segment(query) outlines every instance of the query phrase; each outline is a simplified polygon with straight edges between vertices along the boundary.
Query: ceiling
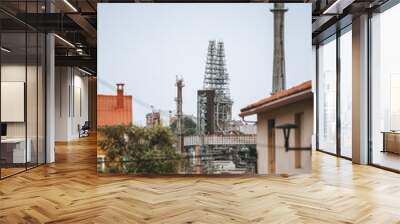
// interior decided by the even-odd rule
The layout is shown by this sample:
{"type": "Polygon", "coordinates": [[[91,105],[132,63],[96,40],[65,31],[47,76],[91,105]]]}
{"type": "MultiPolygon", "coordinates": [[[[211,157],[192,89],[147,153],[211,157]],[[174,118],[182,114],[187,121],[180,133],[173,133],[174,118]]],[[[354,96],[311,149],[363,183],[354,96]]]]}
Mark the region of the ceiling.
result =
{"type": "MultiPolygon", "coordinates": [[[[212,0],[173,1],[159,0],[64,0],[47,0],[47,8],[46,5],[46,0],[36,0],[32,1],[20,0],[2,0],[0,3],[0,19],[3,32],[16,32],[27,27],[42,32],[55,32],[58,36],[56,39],[56,65],[62,65],[79,66],[96,73],[97,41],[97,3],[141,3],[154,2],[158,3],[175,2],[205,2],[244,3],[251,2],[255,3],[262,2],[274,2],[279,1],[243,0],[220,1],[212,0]]],[[[389,0],[289,0],[284,2],[297,3],[312,3],[313,16],[312,17],[312,24],[313,43],[315,44],[335,33],[338,28],[344,27],[351,23],[352,17],[364,12],[380,6],[389,0]]]]}

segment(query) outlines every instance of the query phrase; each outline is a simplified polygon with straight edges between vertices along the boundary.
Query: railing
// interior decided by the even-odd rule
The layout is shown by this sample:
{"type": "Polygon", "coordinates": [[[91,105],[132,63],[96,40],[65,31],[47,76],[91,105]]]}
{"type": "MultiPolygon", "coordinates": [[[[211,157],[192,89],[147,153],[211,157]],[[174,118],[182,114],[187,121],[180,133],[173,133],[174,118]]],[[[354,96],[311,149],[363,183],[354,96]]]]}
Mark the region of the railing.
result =
{"type": "Polygon", "coordinates": [[[202,136],[196,135],[192,135],[194,136],[185,136],[184,139],[184,146],[208,145],[255,145],[256,143],[256,135],[206,135],[202,136]]]}
{"type": "Polygon", "coordinates": [[[100,174],[119,174],[142,175],[191,175],[195,174],[199,175],[206,174],[225,174],[229,175],[236,174],[245,174],[247,175],[256,174],[256,168],[257,158],[251,156],[247,153],[225,153],[223,154],[206,154],[197,156],[193,155],[186,155],[178,159],[158,158],[135,160],[109,161],[104,157],[98,157],[97,167],[100,174]]]}

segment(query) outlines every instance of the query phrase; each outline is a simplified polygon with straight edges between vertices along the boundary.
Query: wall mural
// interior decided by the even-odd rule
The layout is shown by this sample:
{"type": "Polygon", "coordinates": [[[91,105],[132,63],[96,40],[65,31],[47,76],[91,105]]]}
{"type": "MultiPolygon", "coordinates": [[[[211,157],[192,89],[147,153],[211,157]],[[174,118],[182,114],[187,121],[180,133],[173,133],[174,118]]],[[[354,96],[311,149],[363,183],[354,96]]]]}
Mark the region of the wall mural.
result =
{"type": "Polygon", "coordinates": [[[152,4],[99,4],[98,21],[98,94],[97,98],[98,152],[98,174],[160,175],[179,174],[240,174],[251,175],[259,173],[257,163],[264,163],[258,156],[256,115],[243,118],[239,115],[242,108],[269,95],[272,91],[272,71],[286,72],[282,85],[292,85],[311,78],[310,64],[311,60],[311,47],[310,4],[152,4]],[[274,27],[279,27],[275,34],[280,33],[283,41],[285,26],[289,27],[285,45],[290,47],[278,46],[278,52],[274,37],[274,27]],[[274,55],[274,49],[276,54],[283,55],[283,60],[279,63],[274,55]],[[284,66],[281,70],[272,67],[274,63],[284,66]],[[300,36],[292,32],[298,29],[304,29],[300,36]],[[274,25],[274,15],[278,17],[279,23],[274,25]],[[284,51],[292,56],[284,59],[284,51]]]}

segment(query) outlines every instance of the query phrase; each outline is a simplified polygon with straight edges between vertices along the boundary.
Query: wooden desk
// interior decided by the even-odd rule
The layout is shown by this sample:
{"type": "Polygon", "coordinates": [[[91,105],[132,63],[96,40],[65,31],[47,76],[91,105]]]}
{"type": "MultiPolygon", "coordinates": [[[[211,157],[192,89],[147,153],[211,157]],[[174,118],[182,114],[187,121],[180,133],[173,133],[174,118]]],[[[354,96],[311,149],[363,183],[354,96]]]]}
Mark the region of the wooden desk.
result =
{"type": "Polygon", "coordinates": [[[380,132],[383,134],[383,148],[382,152],[390,152],[398,154],[400,154],[400,132],[398,131],[388,131],[384,132],[380,132]]]}

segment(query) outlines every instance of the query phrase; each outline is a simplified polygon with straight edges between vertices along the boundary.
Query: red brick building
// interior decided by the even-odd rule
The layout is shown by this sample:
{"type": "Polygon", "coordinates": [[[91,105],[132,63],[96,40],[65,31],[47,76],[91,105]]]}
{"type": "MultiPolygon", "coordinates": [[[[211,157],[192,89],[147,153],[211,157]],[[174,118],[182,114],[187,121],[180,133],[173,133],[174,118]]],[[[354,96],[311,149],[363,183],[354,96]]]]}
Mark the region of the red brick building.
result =
{"type": "Polygon", "coordinates": [[[132,96],[128,96],[124,95],[124,84],[119,83],[117,86],[117,95],[97,95],[97,113],[98,125],[99,127],[103,126],[112,125],[123,124],[127,125],[132,124],[133,118],[132,112],[133,108],[132,100],[132,96]]]}

